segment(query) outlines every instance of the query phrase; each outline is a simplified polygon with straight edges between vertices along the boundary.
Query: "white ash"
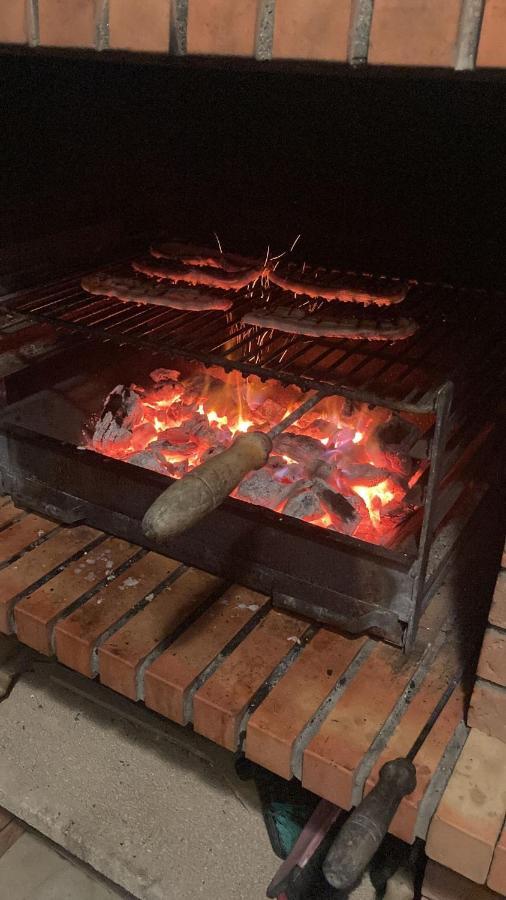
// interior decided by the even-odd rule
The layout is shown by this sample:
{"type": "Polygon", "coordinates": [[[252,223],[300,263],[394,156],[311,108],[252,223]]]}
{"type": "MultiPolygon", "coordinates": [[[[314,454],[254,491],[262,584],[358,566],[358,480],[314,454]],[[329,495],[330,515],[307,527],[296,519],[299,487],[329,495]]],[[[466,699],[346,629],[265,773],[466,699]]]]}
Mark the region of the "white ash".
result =
{"type": "MultiPolygon", "coordinates": [[[[256,604],[252,604],[238,603],[240,604],[236,604],[236,609],[245,609],[254,612],[258,611],[260,605],[256,604]]],[[[223,601],[223,604],[226,605],[226,601],[223,601]]]]}
{"type": "Polygon", "coordinates": [[[131,435],[135,427],[141,423],[144,413],[141,401],[137,393],[123,385],[117,385],[106,398],[100,419],[96,425],[93,437],[93,443],[97,445],[111,442],[115,443],[127,441],[131,435]]]}
{"type": "Polygon", "coordinates": [[[139,579],[136,579],[132,577],[127,577],[124,581],[120,587],[120,589],[125,588],[131,588],[137,586],[139,583],[139,579]]]}
{"type": "Polygon", "coordinates": [[[287,498],[292,488],[291,484],[286,485],[272,477],[272,472],[267,468],[263,468],[246,476],[239,485],[237,490],[238,496],[248,499],[252,503],[261,505],[274,509],[287,498]]]}
{"type": "Polygon", "coordinates": [[[141,467],[166,475],[168,474],[168,468],[164,460],[162,460],[153,452],[149,450],[144,450],[146,451],[139,452],[128,458],[128,462],[134,465],[141,467]]]}
{"type": "Polygon", "coordinates": [[[324,515],[324,510],[321,504],[318,494],[313,490],[305,490],[289,498],[283,509],[283,513],[299,519],[315,520],[324,515]]]}

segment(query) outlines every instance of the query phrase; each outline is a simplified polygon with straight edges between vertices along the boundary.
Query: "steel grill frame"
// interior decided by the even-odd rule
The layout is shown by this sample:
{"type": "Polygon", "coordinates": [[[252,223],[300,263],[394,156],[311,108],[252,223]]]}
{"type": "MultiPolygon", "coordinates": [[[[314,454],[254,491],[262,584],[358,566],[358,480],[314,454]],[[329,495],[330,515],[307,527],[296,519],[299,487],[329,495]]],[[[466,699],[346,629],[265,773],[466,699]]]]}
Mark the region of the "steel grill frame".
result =
{"type": "MultiPolygon", "coordinates": [[[[215,312],[191,313],[88,295],[80,286],[83,270],[45,284],[26,288],[1,298],[5,305],[20,314],[55,325],[59,333],[125,348],[131,346],[213,365],[295,385],[303,390],[320,389],[358,403],[380,405],[395,411],[432,416],[432,424],[425,433],[427,466],[420,480],[424,501],[417,552],[379,547],[337,534],[324,536],[338,559],[345,562],[347,553],[356,551],[366,568],[372,564],[381,580],[387,570],[404,580],[399,596],[409,597],[409,614],[400,616],[402,635],[394,627],[391,611],[389,622],[372,611],[364,614],[364,605],[337,591],[350,615],[369,621],[368,627],[409,649],[413,642],[420,616],[441,581],[457,542],[446,548],[443,560],[438,562],[438,530],[444,517],[445,481],[468,443],[486,423],[500,387],[506,352],[500,337],[505,305],[497,296],[433,285],[415,285],[402,305],[402,314],[416,317],[421,325],[413,337],[397,342],[322,340],[280,333],[238,324],[243,313],[262,302],[262,288],[234,293],[234,307],[227,313],[215,312]],[[486,329],[475,329],[476,315],[495,323],[495,340],[491,345],[486,329]]],[[[118,467],[117,483],[127,477],[136,491],[141,477],[146,484],[168,480],[152,473],[125,472],[134,467],[107,459],[109,474],[118,467]]],[[[302,523],[286,523],[287,517],[277,517],[285,533],[280,543],[289,553],[286,537],[295,542],[302,535],[314,540],[315,527],[302,523]]],[[[294,587],[293,595],[278,589],[277,604],[314,616],[315,599],[305,611],[304,598],[294,587]]],[[[61,465],[63,449],[47,438],[39,445],[61,465]]],[[[10,440],[24,439],[26,448],[35,437],[26,429],[10,428],[10,440]]],[[[108,528],[96,499],[88,515],[101,527],[108,528]]],[[[245,511],[247,520],[259,513],[267,531],[273,524],[268,510],[245,511]]],[[[101,457],[91,463],[99,480],[105,470],[101,457]]],[[[133,539],[142,541],[142,535],[135,531],[135,513],[130,526],[133,539]]],[[[269,299],[274,308],[281,292],[275,287],[269,299]]],[[[46,501],[38,493],[31,502],[40,509],[46,501]]],[[[326,619],[323,607],[322,620],[341,624],[339,615],[326,619]]],[[[170,550],[184,560],[185,546],[170,550]]],[[[44,496],[52,497],[50,486],[44,483],[44,496]]],[[[304,298],[294,297],[294,306],[304,305],[304,298]]],[[[464,487],[454,503],[456,508],[464,496],[464,487]]],[[[227,503],[221,518],[228,521],[227,503]]],[[[246,504],[232,500],[238,510],[246,504]]],[[[192,554],[189,550],[185,560],[191,563],[192,554]]],[[[116,534],[125,526],[117,524],[116,534]]],[[[16,494],[14,481],[10,490],[16,494]]]]}

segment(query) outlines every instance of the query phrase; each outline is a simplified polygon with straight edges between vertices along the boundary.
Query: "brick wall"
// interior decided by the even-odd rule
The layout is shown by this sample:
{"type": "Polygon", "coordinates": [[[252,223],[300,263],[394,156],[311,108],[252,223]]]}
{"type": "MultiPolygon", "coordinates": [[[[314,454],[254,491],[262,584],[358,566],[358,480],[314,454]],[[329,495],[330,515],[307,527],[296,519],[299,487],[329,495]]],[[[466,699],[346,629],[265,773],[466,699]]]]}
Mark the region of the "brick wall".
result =
{"type": "Polygon", "coordinates": [[[477,677],[468,715],[468,723],[486,734],[499,738],[506,743],[506,545],[489,614],[489,622],[485,634],[477,670],[477,677]]]}
{"type": "Polygon", "coordinates": [[[506,66],[506,0],[342,0],[0,0],[0,43],[36,46],[73,47],[99,50],[112,49],[163,54],[184,54],[234,56],[262,59],[327,61],[400,66],[431,66],[460,69],[506,66]]]}

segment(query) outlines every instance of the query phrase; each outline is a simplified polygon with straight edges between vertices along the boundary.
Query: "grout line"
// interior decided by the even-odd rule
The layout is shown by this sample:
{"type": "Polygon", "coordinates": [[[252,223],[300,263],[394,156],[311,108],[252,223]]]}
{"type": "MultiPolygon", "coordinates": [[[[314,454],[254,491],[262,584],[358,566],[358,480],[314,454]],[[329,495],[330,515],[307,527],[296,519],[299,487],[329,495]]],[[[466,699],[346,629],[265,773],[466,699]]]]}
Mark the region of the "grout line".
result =
{"type": "Polygon", "coordinates": [[[245,623],[239,631],[193,681],[188,687],[184,694],[183,705],[183,724],[193,721],[193,698],[195,694],[214,673],[222,663],[266,616],[272,608],[271,602],[267,602],[245,623]]]}
{"type": "MultiPolygon", "coordinates": [[[[448,632],[443,627],[437,637],[425,650],[413,675],[374,739],[369,749],[364,755],[354,774],[352,793],[352,806],[356,806],[362,801],[365,783],[378,759],[390,740],[411,702],[422,686],[436,657],[443,646],[448,640],[448,632]]],[[[428,716],[433,712],[429,709],[428,716]]]]}
{"type": "Polygon", "coordinates": [[[478,48],[485,4],[485,0],[462,0],[461,10],[456,48],[455,68],[457,71],[470,70],[474,70],[478,48]]]}
{"type": "Polygon", "coordinates": [[[14,611],[17,604],[26,597],[54,578],[69,566],[103,543],[106,539],[106,535],[102,534],[88,543],[80,549],[76,551],[63,562],[55,566],[48,572],[11,598],[9,606],[9,623],[12,630],[15,634],[17,630],[14,615],[14,611]]]}
{"type": "Polygon", "coordinates": [[[442,797],[457,761],[466,742],[470,730],[462,720],[454,732],[453,736],[449,742],[422,800],[419,806],[414,830],[415,836],[425,840],[430,823],[442,797]]]}
{"type": "Polygon", "coordinates": [[[171,7],[170,12],[169,54],[180,56],[186,55],[187,49],[188,0],[170,0],[171,7]]]}
{"type": "Polygon", "coordinates": [[[353,65],[362,65],[367,63],[373,12],[374,0],[353,0],[350,18],[350,22],[348,44],[348,62],[353,65]]]}
{"type": "Polygon", "coordinates": [[[136,687],[137,699],[144,701],[144,677],[146,669],[179,638],[181,634],[185,631],[192,625],[232,586],[233,582],[218,585],[199,605],[199,606],[186,616],[172,632],[149,652],[139,664],[136,673],[136,687]]]}
{"type": "Polygon", "coordinates": [[[100,0],[97,4],[96,10],[95,31],[95,46],[97,51],[101,51],[109,48],[109,0],[100,0]]]}
{"type": "Polygon", "coordinates": [[[303,728],[293,744],[291,758],[291,768],[295,777],[302,781],[303,757],[306,748],[320,728],[330,711],[340,699],[349,684],[361,668],[362,664],[366,661],[377,644],[374,640],[368,639],[358,651],[354,658],[320,705],[303,728]]]}
{"type": "Polygon", "coordinates": [[[125,572],[137,561],[147,555],[148,551],[144,549],[138,550],[130,557],[114,569],[99,582],[94,586],[77,598],[63,610],[59,612],[47,623],[47,627],[52,629],[50,643],[53,654],[55,654],[55,627],[57,623],[66,619],[82,606],[97,593],[108,586],[114,580],[125,572]]]}
{"type": "Polygon", "coordinates": [[[257,60],[272,60],[275,18],[276,0],[260,0],[258,7],[255,38],[255,51],[254,55],[257,60]]]}
{"type": "Polygon", "coordinates": [[[302,652],[307,645],[314,637],[321,628],[317,625],[312,625],[308,624],[308,627],[299,640],[275,667],[271,673],[255,693],[242,716],[237,730],[238,738],[238,750],[242,751],[246,732],[246,728],[250,717],[260,705],[269,693],[285,674],[302,652]]]}
{"type": "Polygon", "coordinates": [[[126,623],[150,604],[155,597],[159,594],[167,587],[176,581],[188,568],[184,565],[180,565],[173,571],[154,588],[149,589],[144,596],[131,607],[115,622],[98,637],[93,647],[91,654],[91,669],[94,675],[99,674],[99,667],[98,652],[100,647],[115,633],[123,627],[126,623]]]}
{"type": "Polygon", "coordinates": [[[40,45],[39,12],[38,0],[26,0],[26,11],[25,9],[26,19],[27,37],[29,46],[35,47],[40,45]]]}

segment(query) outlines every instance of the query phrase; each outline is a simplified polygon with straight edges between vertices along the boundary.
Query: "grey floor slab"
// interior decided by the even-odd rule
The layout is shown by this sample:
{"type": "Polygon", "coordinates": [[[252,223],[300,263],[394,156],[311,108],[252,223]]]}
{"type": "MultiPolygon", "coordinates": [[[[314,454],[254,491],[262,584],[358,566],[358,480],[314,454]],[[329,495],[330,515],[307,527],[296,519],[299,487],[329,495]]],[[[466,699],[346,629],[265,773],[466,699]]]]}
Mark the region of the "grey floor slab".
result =
{"type": "Polygon", "coordinates": [[[196,753],[191,752],[191,734],[181,729],[183,747],[152,729],[125,718],[112,707],[101,706],[50,678],[51,665],[37,665],[34,672],[23,674],[0,706],[0,804],[141,900],[193,900],[199,896],[221,900],[260,900],[276,866],[259,810],[240,782],[234,783],[229,754],[215,755],[211,744],[207,760],[202,742],[197,741],[196,753]]]}
{"type": "Polygon", "coordinates": [[[0,896],[14,900],[117,900],[126,894],[105,884],[69,860],[63,857],[50,845],[38,835],[27,832],[0,858],[0,896]]]}

